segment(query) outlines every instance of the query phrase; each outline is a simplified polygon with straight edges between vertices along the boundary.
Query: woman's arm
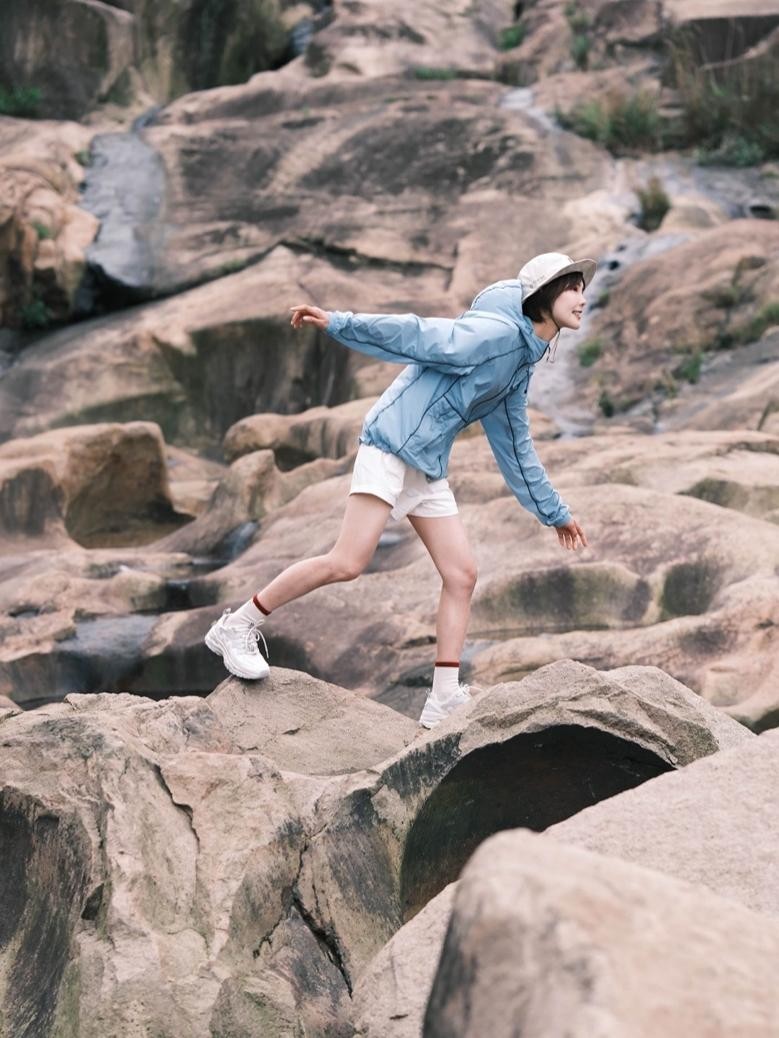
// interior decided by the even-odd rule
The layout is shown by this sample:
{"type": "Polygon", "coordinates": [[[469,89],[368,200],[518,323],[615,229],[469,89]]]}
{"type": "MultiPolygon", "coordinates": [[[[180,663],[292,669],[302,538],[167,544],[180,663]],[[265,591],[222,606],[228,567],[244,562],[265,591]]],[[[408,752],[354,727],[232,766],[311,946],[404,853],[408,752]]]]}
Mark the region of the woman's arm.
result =
{"type": "Polygon", "coordinates": [[[442,318],[421,318],[415,315],[355,314],[349,311],[326,311],[310,306],[292,307],[292,324],[296,329],[306,322],[320,328],[342,344],[380,360],[404,364],[413,363],[425,365],[450,374],[466,374],[479,364],[520,349],[523,342],[511,325],[488,315],[468,315],[455,320],[442,318]]]}
{"type": "Polygon", "coordinates": [[[575,548],[579,540],[584,547],[587,543],[583,532],[558,493],[551,484],[537,455],[532,441],[526,407],[526,383],[507,396],[495,410],[482,419],[482,424],[500,469],[508,486],[521,504],[545,525],[555,527],[561,544],[567,548],[575,548]]]}

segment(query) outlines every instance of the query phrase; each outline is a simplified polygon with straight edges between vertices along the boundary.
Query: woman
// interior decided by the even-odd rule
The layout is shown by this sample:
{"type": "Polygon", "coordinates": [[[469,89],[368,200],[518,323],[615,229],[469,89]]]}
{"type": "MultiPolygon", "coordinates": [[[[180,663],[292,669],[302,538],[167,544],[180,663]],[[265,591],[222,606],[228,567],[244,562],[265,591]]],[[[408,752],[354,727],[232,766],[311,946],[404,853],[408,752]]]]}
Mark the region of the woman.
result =
{"type": "Polygon", "coordinates": [[[378,359],[407,365],[368,413],[363,426],[342,528],[330,552],[292,564],[234,613],[227,609],[206,635],[206,645],[222,656],[227,669],[240,677],[258,679],[270,671],[258,648],[259,626],[276,609],[320,586],[356,578],[371,559],[388,518],[408,518],[443,578],[436,625],[437,642],[433,681],[419,722],[429,729],[470,698],[467,687],[459,684],[459,666],[476,578],[476,565],[446,475],[449,453],[457,432],[480,419],[505,480],[521,504],[545,525],[554,527],[561,547],[573,550],[588,543],[581,528],[549,482],[533,448],[526,411],[527,392],[533,368],[562,328],[579,329],[585,304],[583,292],[596,270],[592,259],[574,260],[561,253],[544,253],[528,261],[515,278],[490,285],[475,297],[470,310],[455,320],[329,311],[305,304],[292,307],[291,326],[313,325],[343,344],[378,359]]]}

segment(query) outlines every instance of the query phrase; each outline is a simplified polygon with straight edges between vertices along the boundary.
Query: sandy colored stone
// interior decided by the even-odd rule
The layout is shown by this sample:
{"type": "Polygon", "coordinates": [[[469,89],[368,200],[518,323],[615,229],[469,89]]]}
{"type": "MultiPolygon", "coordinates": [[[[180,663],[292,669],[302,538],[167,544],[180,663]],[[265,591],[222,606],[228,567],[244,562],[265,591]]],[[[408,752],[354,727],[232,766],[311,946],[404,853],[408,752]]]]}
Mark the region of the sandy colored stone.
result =
{"type": "MultiPolygon", "coordinates": [[[[317,458],[337,458],[356,450],[359,433],[365,416],[377,397],[355,399],[333,407],[318,407],[290,416],[275,413],[249,416],[230,428],[225,435],[224,448],[227,458],[232,461],[244,454],[254,451],[268,449],[273,450],[277,465],[286,470],[317,458]]],[[[393,365],[395,373],[399,370],[393,365]]]]}
{"type": "Polygon", "coordinates": [[[354,1022],[354,1035],[366,1038],[419,1038],[426,1008],[448,925],[457,884],[452,883],[435,896],[413,919],[402,927],[387,943],[361,975],[353,994],[351,1017],[354,1022]]]}
{"type": "MultiPolygon", "coordinates": [[[[767,915],[779,916],[779,843],[771,821],[773,793],[779,782],[779,732],[768,732],[760,737],[721,751],[587,809],[547,830],[549,835],[565,843],[621,858],[686,881],[767,915]]],[[[608,673],[624,686],[644,689],[653,678],[661,687],[671,680],[659,670],[652,673],[651,668],[623,667],[608,673]]]]}
{"type": "Polygon", "coordinates": [[[261,682],[245,682],[232,677],[221,683],[207,699],[208,704],[240,749],[246,752],[258,751],[269,757],[281,771],[309,774],[343,774],[373,767],[408,745],[419,732],[415,722],[382,705],[300,672],[274,666],[269,677],[261,682]]]}
{"type": "Polygon", "coordinates": [[[70,317],[74,311],[77,291],[85,269],[87,248],[96,235],[99,224],[94,217],[79,207],[79,188],[85,172],[75,156],[87,154],[94,131],[72,122],[57,123],[0,117],[0,324],[18,327],[33,323],[40,316],[46,322],[70,317]]]}
{"type": "Polygon", "coordinates": [[[26,891],[11,881],[4,899],[6,928],[17,938],[0,955],[5,1025],[13,1032],[30,1025],[40,1032],[74,1026],[84,1038],[120,1038],[138,1027],[188,1038],[209,1035],[212,1013],[225,1003],[226,981],[241,993],[264,979],[266,1012],[272,1016],[295,1010],[311,1027],[327,1006],[327,1020],[338,1019],[338,1000],[346,994],[343,979],[321,950],[291,897],[306,836],[279,773],[263,755],[239,752],[204,701],[191,696],[157,703],[131,695],[71,696],[65,703],[2,719],[4,746],[0,811],[10,860],[29,877],[26,891]],[[29,969],[28,950],[35,938],[36,912],[44,912],[52,925],[45,952],[32,957],[36,967],[29,969]]]}
{"type": "Polygon", "coordinates": [[[608,305],[597,313],[590,326],[590,337],[602,340],[603,350],[581,388],[596,410],[596,402],[606,392],[619,412],[647,396],[672,384],[668,378],[684,378],[673,373],[693,352],[727,346],[734,349],[749,338],[748,328],[756,315],[779,299],[779,229],[773,222],[740,219],[695,235],[694,239],[631,265],[610,293],[608,305]],[[699,276],[690,281],[689,272],[695,270],[699,276]]]}
{"type": "Polygon", "coordinates": [[[614,1038],[659,1033],[676,1036],[700,1032],[723,1038],[733,1033],[758,1038],[771,1034],[779,1009],[776,989],[771,980],[772,962],[779,951],[778,923],[705,890],[607,856],[557,844],[547,837],[519,831],[495,836],[475,854],[458,885],[452,917],[424,1022],[424,1038],[490,1035],[563,1035],[614,1038]]]}
{"type": "Polygon", "coordinates": [[[46,533],[47,527],[61,525],[74,540],[87,546],[141,543],[156,539],[166,530],[183,522],[174,512],[170,498],[163,442],[159,428],[152,423],[132,422],[124,424],[103,424],[60,429],[29,438],[15,439],[0,446],[0,503],[4,532],[13,536],[46,533]]]}
{"type": "Polygon", "coordinates": [[[560,661],[519,682],[495,686],[366,776],[355,776],[352,785],[331,808],[310,845],[299,880],[303,900],[314,906],[317,925],[331,935],[347,975],[355,980],[391,936],[458,875],[473,850],[489,833],[522,825],[541,830],[593,803],[720,749],[753,740],[754,736],[682,686],[664,687],[651,680],[633,689],[572,661],[560,661]]]}

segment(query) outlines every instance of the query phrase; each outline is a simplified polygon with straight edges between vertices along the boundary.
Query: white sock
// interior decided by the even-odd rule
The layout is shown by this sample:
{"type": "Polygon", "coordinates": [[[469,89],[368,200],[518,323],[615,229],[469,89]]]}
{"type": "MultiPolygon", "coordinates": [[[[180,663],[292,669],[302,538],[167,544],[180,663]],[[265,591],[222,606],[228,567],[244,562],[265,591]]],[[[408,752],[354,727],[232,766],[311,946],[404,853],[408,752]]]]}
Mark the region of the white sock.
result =
{"type": "Polygon", "coordinates": [[[456,665],[435,665],[432,689],[432,696],[442,703],[459,690],[459,661],[456,665]]]}
{"type": "Polygon", "coordinates": [[[259,609],[255,605],[253,599],[250,599],[231,614],[227,622],[239,621],[256,623],[264,620],[266,615],[259,609]]]}

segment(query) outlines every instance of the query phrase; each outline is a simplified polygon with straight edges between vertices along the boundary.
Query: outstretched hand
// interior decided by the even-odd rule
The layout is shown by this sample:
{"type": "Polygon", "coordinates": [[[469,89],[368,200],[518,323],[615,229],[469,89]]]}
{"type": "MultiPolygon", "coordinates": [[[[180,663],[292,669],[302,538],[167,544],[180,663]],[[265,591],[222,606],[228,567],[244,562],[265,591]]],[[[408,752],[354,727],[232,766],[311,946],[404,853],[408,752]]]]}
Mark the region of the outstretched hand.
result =
{"type": "Polygon", "coordinates": [[[561,547],[571,550],[575,550],[580,543],[582,547],[587,547],[587,541],[584,532],[576,520],[572,518],[569,523],[564,525],[555,527],[561,547]]]}
{"type": "Polygon", "coordinates": [[[292,314],[291,321],[292,327],[296,329],[300,328],[302,324],[311,324],[322,330],[326,329],[330,319],[330,313],[318,307],[311,305],[304,304],[296,306],[290,308],[292,314]]]}

